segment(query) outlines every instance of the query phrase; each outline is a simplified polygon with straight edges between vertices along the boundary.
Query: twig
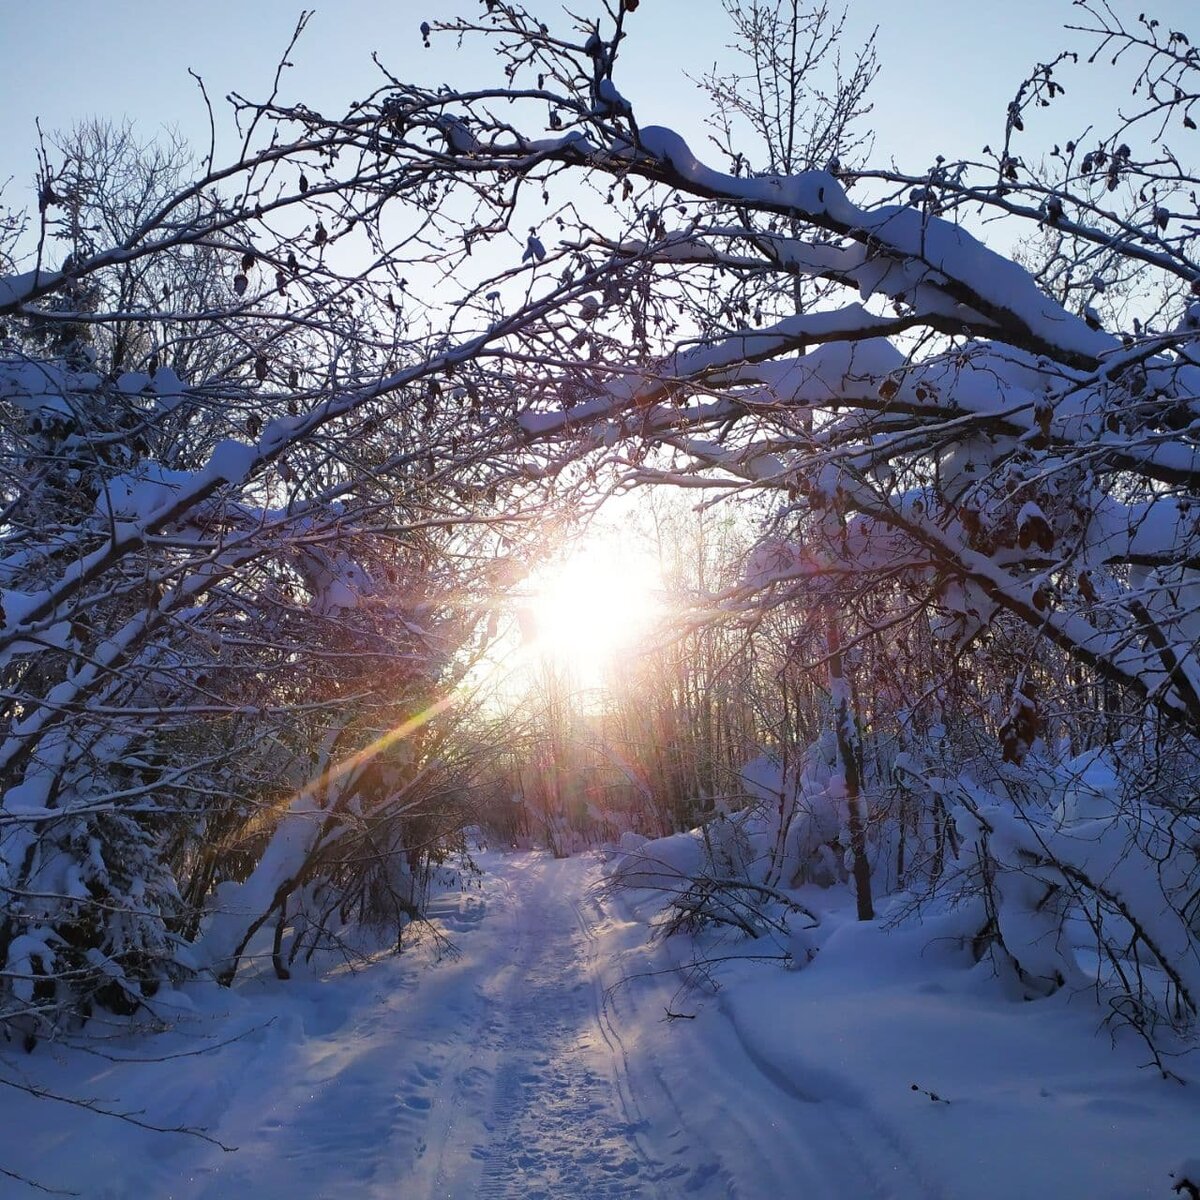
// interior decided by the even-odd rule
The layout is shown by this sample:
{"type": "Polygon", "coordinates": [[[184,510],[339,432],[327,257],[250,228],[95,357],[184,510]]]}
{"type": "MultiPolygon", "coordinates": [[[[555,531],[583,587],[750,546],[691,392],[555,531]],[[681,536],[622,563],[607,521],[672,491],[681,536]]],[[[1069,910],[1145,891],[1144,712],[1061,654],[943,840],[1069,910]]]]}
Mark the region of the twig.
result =
{"type": "Polygon", "coordinates": [[[163,1127],[144,1121],[131,1113],[123,1113],[101,1107],[94,1101],[77,1099],[29,1084],[22,1084],[0,1077],[0,1085],[22,1091],[37,1098],[50,1100],[86,1110],[95,1114],[114,1118],[148,1131],[160,1133],[176,1133],[194,1137],[218,1147],[226,1152],[234,1152],[238,1147],[228,1145],[197,1128],[185,1126],[163,1127]]]}

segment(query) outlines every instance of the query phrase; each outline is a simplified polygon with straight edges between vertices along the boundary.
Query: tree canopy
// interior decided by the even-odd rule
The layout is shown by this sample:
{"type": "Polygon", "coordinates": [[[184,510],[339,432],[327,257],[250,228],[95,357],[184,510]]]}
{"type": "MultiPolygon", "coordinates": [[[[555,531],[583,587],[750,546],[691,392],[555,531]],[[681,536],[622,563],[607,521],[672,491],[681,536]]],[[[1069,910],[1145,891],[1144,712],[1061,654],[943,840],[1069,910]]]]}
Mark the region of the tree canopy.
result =
{"type": "Polygon", "coordinates": [[[710,618],[775,633],[776,676],[818,679],[806,701],[833,736],[792,765],[841,801],[848,825],[816,839],[846,853],[865,917],[871,885],[960,888],[975,899],[974,941],[1037,995],[1080,975],[1053,935],[1071,913],[1089,913],[1125,1018],[1190,1022],[1200,1005],[1197,745],[1200,734],[1200,274],[1195,146],[1200,60],[1186,33],[1082,1],[1074,37],[1099,61],[1137,62],[1133,107],[1112,122],[1027,151],[1076,54],[1052,57],[1014,92],[997,149],[911,173],[874,166],[865,130],[874,47],[816,87],[838,33],[828,10],[730,2],[760,91],[737,75],[708,79],[717,138],[700,148],[634,109],[621,92],[623,40],[638,37],[635,0],[549,26],[516,4],[490,0],[474,15],[422,24],[427,41],[489,40],[498,77],[471,90],[419,86],[391,76],[342,114],[235,100],[242,152],[228,165],[138,147],[119,129],[85,129],[43,162],[36,260],[0,279],[3,510],[0,537],[5,739],[0,748],[3,1019],[30,1035],[97,1004],[147,1004],[161,981],[201,969],[231,979],[249,937],[272,920],[277,964],[335,929],[334,912],[409,912],[418,856],[463,815],[482,768],[453,696],[495,630],[488,617],[559,521],[637,485],[685,488],[702,508],[736,499],[757,517],[758,533],[708,604],[710,618]],[[1092,827],[1062,797],[1088,756],[1114,765],[1119,781],[1092,827]]]}

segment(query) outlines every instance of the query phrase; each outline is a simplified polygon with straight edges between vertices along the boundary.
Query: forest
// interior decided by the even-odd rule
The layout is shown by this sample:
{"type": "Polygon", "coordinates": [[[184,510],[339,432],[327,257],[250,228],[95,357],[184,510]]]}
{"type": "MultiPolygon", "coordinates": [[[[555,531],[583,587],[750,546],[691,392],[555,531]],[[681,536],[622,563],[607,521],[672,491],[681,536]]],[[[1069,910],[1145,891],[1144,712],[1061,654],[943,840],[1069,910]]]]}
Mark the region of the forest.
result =
{"type": "MultiPolygon", "coordinates": [[[[820,964],[826,931],[869,922],[883,941],[930,929],[1024,1019],[1068,997],[1102,1052],[1127,1040],[1159,1086],[1190,1089],[1200,1000],[1200,59],[1189,30],[1100,0],[1076,0],[981,151],[904,169],[871,134],[881,46],[849,42],[840,13],[820,0],[723,0],[732,56],[695,81],[710,137],[694,145],[625,98],[622,57],[646,5],[605,0],[581,15],[487,0],[415,25],[431,66],[466,43],[490,45],[495,71],[474,88],[410,83],[377,57],[367,96],[333,113],[281,99],[280,81],[312,15],[302,13],[266,99],[202,97],[213,132],[207,147],[97,117],[41,141],[35,208],[0,208],[0,1063],[6,1103],[32,1105],[51,1095],[29,1064],[135,1033],[150,1050],[177,1026],[173,1000],[197,989],[299,988],[332,961],[365,963],[433,936],[448,880],[473,881],[493,848],[606,858],[603,891],[644,897],[644,940],[674,945],[682,989],[667,1017],[694,1016],[693,990],[720,989],[720,957],[772,957],[802,976],[820,964]],[[1074,78],[1109,74],[1118,103],[1071,130],[1057,116],[1074,78]],[[582,557],[604,565],[555,594],[556,573],[582,557]],[[643,574],[628,595],[603,583],[643,574]]],[[[42,1187],[45,1173],[0,1158],[12,1185],[42,1187]]],[[[1176,1193],[1200,1197],[1200,1164],[1178,1170],[1176,1193]]]]}

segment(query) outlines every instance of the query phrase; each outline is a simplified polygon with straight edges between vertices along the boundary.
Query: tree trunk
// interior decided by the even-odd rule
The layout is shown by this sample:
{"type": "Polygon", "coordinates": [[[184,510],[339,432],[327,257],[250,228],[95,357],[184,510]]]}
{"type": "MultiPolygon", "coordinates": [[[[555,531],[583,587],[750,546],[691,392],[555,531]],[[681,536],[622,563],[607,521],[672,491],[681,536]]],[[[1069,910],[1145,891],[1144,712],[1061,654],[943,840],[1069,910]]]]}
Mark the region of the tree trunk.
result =
{"type": "Polygon", "coordinates": [[[849,689],[844,675],[839,633],[835,619],[831,617],[828,623],[827,641],[829,654],[830,690],[834,708],[834,718],[839,765],[844,777],[852,856],[852,872],[855,884],[858,919],[864,921],[874,920],[870,867],[866,853],[865,816],[861,796],[861,777],[850,708],[849,689]]]}

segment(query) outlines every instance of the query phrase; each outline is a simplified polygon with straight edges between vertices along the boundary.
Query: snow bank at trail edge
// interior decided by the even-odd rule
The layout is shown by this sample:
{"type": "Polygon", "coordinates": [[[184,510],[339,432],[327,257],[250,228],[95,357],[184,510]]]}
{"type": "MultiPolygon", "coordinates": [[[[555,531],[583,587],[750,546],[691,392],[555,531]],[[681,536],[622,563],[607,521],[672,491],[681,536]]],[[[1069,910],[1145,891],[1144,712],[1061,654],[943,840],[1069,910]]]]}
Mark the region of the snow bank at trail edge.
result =
{"type": "MultiPolygon", "coordinates": [[[[804,969],[748,961],[744,955],[788,953],[787,938],[734,939],[709,932],[666,938],[668,952],[683,972],[694,959],[727,958],[690,975],[699,982],[677,1004],[695,1016],[685,1032],[701,1038],[716,1023],[731,1023],[743,1048],[777,1089],[842,1116],[847,1155],[875,1153],[889,1145],[896,1161],[920,1162],[931,1195],[982,1200],[1043,1196],[1075,1200],[1168,1200],[1200,1147],[1200,1059],[1193,1053],[1168,1062],[1185,1083],[1164,1080],[1151,1064],[1145,1045],[1128,1029],[1108,1028],[1093,991],[1062,992],[1027,1004],[1007,996],[989,962],[975,963],[960,942],[960,922],[949,916],[899,928],[883,928],[898,911],[886,907],[874,923],[857,923],[849,889],[805,886],[790,893],[820,918],[819,928],[803,936],[820,949],[804,969]]],[[[667,893],[703,858],[699,837],[680,836],[622,846],[606,867],[627,915],[650,926],[660,919],[667,893]]]]}
{"type": "MultiPolygon", "coordinates": [[[[447,1031],[453,1030],[452,1002],[462,963],[436,939],[413,932],[412,944],[398,957],[386,950],[353,966],[324,960],[307,974],[300,963],[287,983],[273,977],[268,949],[232,989],[201,981],[159,991],[153,999],[153,1019],[169,1026],[165,1032],[146,1032],[146,1014],[134,1019],[97,1016],[77,1046],[42,1042],[30,1056],[0,1042],[0,1080],[77,1100],[168,1130],[184,1127],[206,1131],[213,1143],[183,1132],[161,1132],[0,1085],[0,1200],[23,1200],[44,1194],[14,1176],[91,1200],[190,1200],[194,1197],[269,1200],[306,1200],[335,1195],[322,1180],[343,1180],[355,1197],[373,1195],[363,1180],[389,1153],[387,1135],[406,1136],[405,1114],[420,1115],[422,1079],[410,1080],[419,1044],[406,1044],[413,994],[426,982],[426,1007],[447,1031]],[[300,1126],[314,1156],[325,1158],[325,1171],[308,1162],[299,1177],[273,1160],[272,1144],[300,1126]],[[359,1071],[346,1095],[362,1110],[371,1084],[392,1106],[379,1112],[345,1111],[335,1102],[335,1084],[359,1071]],[[253,1191],[223,1182],[228,1172],[254,1179],[253,1191]]],[[[430,910],[439,933],[457,942],[478,928],[484,909],[473,877],[445,869],[433,886],[430,910]]]]}

